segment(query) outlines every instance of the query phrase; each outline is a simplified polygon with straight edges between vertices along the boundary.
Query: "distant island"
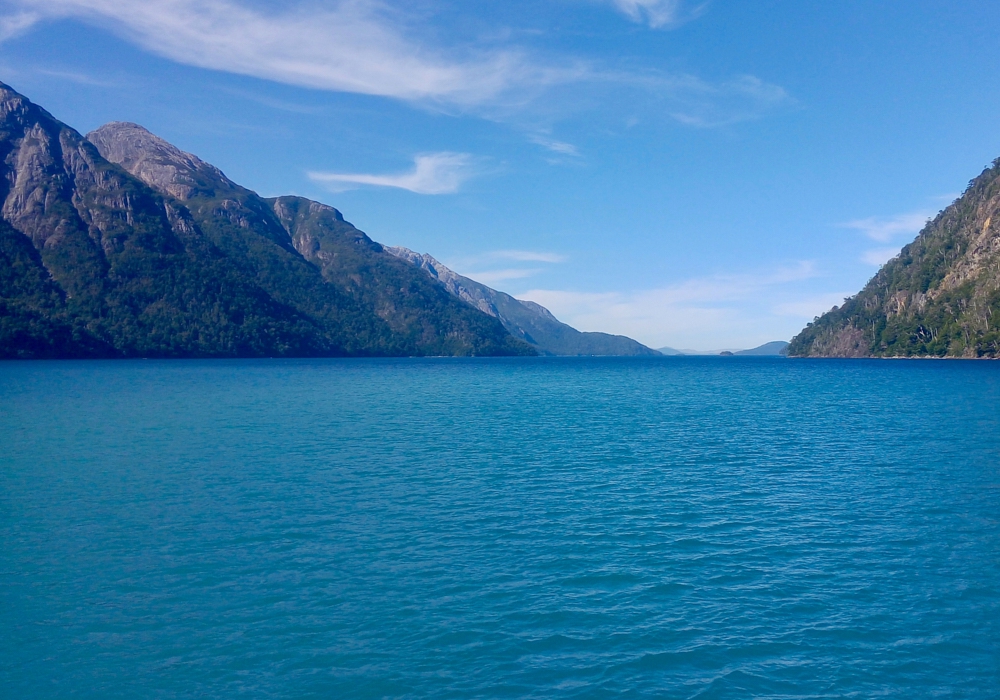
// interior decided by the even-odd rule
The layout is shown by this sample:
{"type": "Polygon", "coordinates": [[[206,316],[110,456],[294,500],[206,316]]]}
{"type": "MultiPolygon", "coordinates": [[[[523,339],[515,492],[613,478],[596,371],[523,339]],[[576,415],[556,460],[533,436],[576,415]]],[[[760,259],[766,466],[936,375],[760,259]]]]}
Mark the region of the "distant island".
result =
{"type": "Polygon", "coordinates": [[[654,355],[659,353],[623,336],[580,332],[560,322],[540,305],[521,301],[457,275],[427,256],[382,246],[347,222],[337,209],[299,196],[264,198],[230,180],[222,171],[131,123],[114,122],[83,136],[0,82],[0,144],[3,148],[4,209],[0,225],[0,358],[223,357],[359,356],[654,355]]]}
{"type": "Polygon", "coordinates": [[[861,292],[814,320],[792,340],[787,353],[794,357],[923,357],[1000,358],[1000,169],[1000,158],[971,182],[963,195],[928,223],[912,243],[882,267],[861,292]]]}

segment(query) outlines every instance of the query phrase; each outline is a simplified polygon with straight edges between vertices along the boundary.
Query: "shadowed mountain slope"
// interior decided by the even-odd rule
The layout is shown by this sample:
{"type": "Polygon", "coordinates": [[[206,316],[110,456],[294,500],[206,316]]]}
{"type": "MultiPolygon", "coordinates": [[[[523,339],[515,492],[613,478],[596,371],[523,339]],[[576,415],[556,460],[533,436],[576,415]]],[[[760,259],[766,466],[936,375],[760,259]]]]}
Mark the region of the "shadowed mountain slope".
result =
{"type": "Polygon", "coordinates": [[[145,357],[534,354],[530,347],[510,336],[497,320],[464,305],[358,232],[336,215],[339,224],[326,248],[339,248],[330,261],[305,258],[270,202],[228,180],[220,171],[132,124],[111,124],[90,135],[95,144],[7,86],[0,83],[0,198],[3,204],[0,226],[0,357],[145,357]]]}
{"type": "Polygon", "coordinates": [[[511,334],[531,344],[544,354],[555,355],[589,355],[614,356],[659,355],[659,353],[627,337],[596,332],[581,332],[559,321],[545,308],[533,302],[520,300],[463,276],[457,274],[429,255],[417,253],[404,247],[386,247],[387,251],[423,270],[431,277],[439,281],[451,294],[487,314],[499,319],[511,334]]]}
{"type": "Polygon", "coordinates": [[[815,320],[794,338],[789,347],[789,355],[813,357],[903,357],[924,356],[977,358],[1000,356],[1000,158],[969,184],[964,194],[929,223],[899,255],[885,264],[860,293],[815,320]]]}

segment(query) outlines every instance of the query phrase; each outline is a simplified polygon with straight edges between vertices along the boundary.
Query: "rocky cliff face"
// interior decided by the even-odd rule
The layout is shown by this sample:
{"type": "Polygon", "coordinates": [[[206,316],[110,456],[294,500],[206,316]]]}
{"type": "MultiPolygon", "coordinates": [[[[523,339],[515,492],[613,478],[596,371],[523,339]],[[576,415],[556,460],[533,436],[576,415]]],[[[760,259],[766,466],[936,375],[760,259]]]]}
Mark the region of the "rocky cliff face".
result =
{"type": "Polygon", "coordinates": [[[3,159],[1,181],[6,240],[4,306],[22,311],[6,317],[0,344],[1,356],[155,356],[320,352],[324,345],[307,320],[236,278],[184,213],[167,206],[159,195],[101,156],[91,142],[6,86],[0,84],[0,153],[3,159]],[[34,278],[44,279],[46,305],[35,296],[17,291],[34,278]],[[33,250],[25,250],[21,239],[27,238],[33,250]]]}
{"type": "Polygon", "coordinates": [[[127,122],[111,122],[87,135],[87,140],[94,144],[105,159],[118,164],[151,187],[164,192],[181,201],[187,200],[196,194],[211,194],[220,184],[227,189],[236,190],[240,187],[227,178],[220,170],[189,153],[184,152],[136,124],[127,122]]]}
{"type": "Polygon", "coordinates": [[[792,340],[788,353],[793,356],[832,357],[1000,357],[1000,158],[971,183],[965,193],[924,228],[912,243],[904,247],[898,257],[886,263],[859,294],[817,319],[792,340]]]}
{"type": "Polygon", "coordinates": [[[393,255],[345,220],[335,208],[299,197],[287,196],[266,200],[277,219],[288,233],[296,250],[319,269],[325,284],[341,291],[386,322],[395,335],[415,347],[435,348],[423,354],[536,354],[532,348],[510,335],[497,319],[467,306],[419,271],[393,255]],[[480,345],[472,345],[473,339],[488,339],[491,345],[479,340],[480,345]]]}
{"type": "Polygon", "coordinates": [[[500,320],[511,334],[534,346],[545,355],[561,355],[636,356],[662,354],[626,337],[596,332],[581,332],[559,321],[545,307],[530,301],[523,301],[457,274],[429,255],[417,253],[404,247],[386,247],[386,251],[422,270],[439,282],[451,294],[483,312],[500,320]]]}
{"type": "Polygon", "coordinates": [[[475,282],[468,278],[458,275],[428,254],[421,254],[401,246],[386,247],[389,253],[406,261],[424,271],[443,285],[448,292],[493,317],[500,318],[500,313],[496,304],[498,295],[502,293],[475,282]]]}
{"type": "Polygon", "coordinates": [[[0,199],[0,357],[145,357],[312,355],[519,354],[533,351],[510,336],[499,322],[455,300],[345,222],[329,206],[304,207],[319,214],[307,237],[287,228],[273,204],[226,178],[222,172],[133,124],[113,123],[85,138],[7,86],[0,83],[0,199]],[[333,257],[303,255],[321,237],[333,257]],[[339,222],[326,232],[325,221],[339,222]]]}

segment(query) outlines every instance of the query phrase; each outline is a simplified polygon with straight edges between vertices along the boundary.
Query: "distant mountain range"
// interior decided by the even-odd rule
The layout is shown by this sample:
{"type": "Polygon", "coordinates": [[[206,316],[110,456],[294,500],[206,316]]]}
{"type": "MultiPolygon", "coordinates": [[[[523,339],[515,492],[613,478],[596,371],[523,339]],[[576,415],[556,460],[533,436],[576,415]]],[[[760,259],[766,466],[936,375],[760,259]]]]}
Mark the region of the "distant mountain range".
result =
{"type": "Polygon", "coordinates": [[[545,308],[533,302],[520,300],[456,273],[429,255],[417,253],[404,247],[385,247],[386,251],[412,264],[443,284],[450,293],[492,317],[497,318],[512,335],[528,343],[544,355],[592,355],[617,356],[659,355],[660,353],[624,336],[595,332],[581,332],[559,321],[545,308]]]}
{"type": "Polygon", "coordinates": [[[717,356],[723,354],[739,356],[782,356],[787,354],[787,350],[789,343],[785,341],[771,341],[755,348],[743,350],[718,350],[714,351],[680,350],[668,347],[659,348],[659,352],[664,355],[671,356],[685,356],[689,355],[698,356],[717,356]]]}
{"type": "Polygon", "coordinates": [[[789,345],[789,341],[771,341],[755,348],[733,352],[735,355],[744,356],[782,356],[787,354],[787,349],[789,345]]]}
{"type": "Polygon", "coordinates": [[[790,356],[817,357],[1000,357],[1000,158],[970,183],[964,194],[934,218],[900,254],[885,264],[860,293],[815,320],[793,339],[789,348],[790,356]]]}
{"type": "Polygon", "coordinates": [[[456,293],[457,287],[389,251],[354,227],[335,208],[299,197],[264,198],[228,179],[220,170],[134,124],[115,122],[83,136],[0,82],[0,200],[0,357],[180,357],[639,354],[652,351],[624,337],[578,333],[538,307],[466,280],[461,289],[496,299],[487,308],[456,293]]]}

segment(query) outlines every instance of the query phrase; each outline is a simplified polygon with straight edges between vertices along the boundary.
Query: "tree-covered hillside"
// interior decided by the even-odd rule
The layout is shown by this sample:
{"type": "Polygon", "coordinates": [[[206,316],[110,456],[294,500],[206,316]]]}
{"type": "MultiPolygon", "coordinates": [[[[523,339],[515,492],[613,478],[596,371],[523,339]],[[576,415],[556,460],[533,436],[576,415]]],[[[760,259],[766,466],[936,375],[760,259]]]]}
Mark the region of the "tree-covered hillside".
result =
{"type": "Polygon", "coordinates": [[[815,320],[794,338],[789,347],[790,356],[833,357],[1000,357],[1000,158],[969,184],[967,191],[926,226],[912,243],[904,247],[899,255],[884,265],[859,294],[815,320]]]}
{"type": "Polygon", "coordinates": [[[111,125],[91,135],[96,145],[8,87],[0,83],[0,199],[4,200],[0,228],[0,357],[219,357],[390,355],[491,355],[534,354],[532,348],[510,336],[498,321],[459,302],[341,220],[354,233],[337,241],[343,250],[326,262],[302,254],[270,202],[228,180],[220,171],[133,125],[111,125]]]}

